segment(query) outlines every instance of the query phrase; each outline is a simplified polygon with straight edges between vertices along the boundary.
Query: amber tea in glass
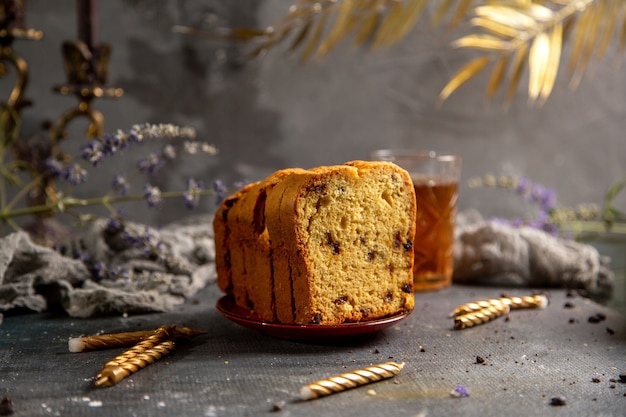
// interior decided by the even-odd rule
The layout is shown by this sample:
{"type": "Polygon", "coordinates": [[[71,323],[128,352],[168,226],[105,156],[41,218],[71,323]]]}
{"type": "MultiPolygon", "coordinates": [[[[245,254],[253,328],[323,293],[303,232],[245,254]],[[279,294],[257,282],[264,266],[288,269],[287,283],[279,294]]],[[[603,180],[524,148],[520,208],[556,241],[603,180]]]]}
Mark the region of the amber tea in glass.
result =
{"type": "Polygon", "coordinates": [[[439,155],[433,152],[424,152],[404,150],[379,150],[371,154],[373,159],[392,161],[408,171],[412,178],[416,195],[416,231],[414,241],[414,291],[436,290],[447,287],[452,283],[454,238],[454,226],[456,218],[456,208],[461,161],[458,155],[439,155]]]}

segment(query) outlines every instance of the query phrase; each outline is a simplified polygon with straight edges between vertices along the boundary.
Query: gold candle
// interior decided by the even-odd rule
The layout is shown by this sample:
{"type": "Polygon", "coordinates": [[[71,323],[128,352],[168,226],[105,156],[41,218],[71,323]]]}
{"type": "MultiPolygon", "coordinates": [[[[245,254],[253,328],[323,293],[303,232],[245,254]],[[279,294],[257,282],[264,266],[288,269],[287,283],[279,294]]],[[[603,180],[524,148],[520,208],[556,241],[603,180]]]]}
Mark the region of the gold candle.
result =
{"type": "MultiPolygon", "coordinates": [[[[158,330],[148,330],[132,332],[127,332],[89,336],[69,339],[68,346],[70,352],[79,352],[112,348],[117,347],[132,346],[146,339],[155,334],[158,330]]],[[[174,339],[189,339],[198,335],[207,333],[203,331],[193,330],[185,327],[181,328],[172,327],[174,339]]]]}
{"type": "Polygon", "coordinates": [[[548,304],[548,297],[544,294],[534,294],[536,295],[517,297],[518,296],[508,297],[503,297],[467,303],[456,308],[449,316],[454,317],[471,313],[474,313],[486,308],[494,306],[498,307],[502,305],[508,305],[511,310],[530,308],[545,308],[548,304]]]}
{"type": "Polygon", "coordinates": [[[460,330],[482,324],[496,319],[510,312],[510,308],[508,304],[499,304],[497,305],[492,305],[474,312],[469,313],[457,316],[454,321],[454,330],[460,330]]]}
{"type": "Polygon", "coordinates": [[[310,400],[360,386],[392,377],[399,373],[405,363],[386,362],[381,364],[330,377],[331,378],[319,380],[313,383],[303,386],[300,391],[300,398],[303,400],[310,400]]]}
{"type": "Polygon", "coordinates": [[[95,386],[111,387],[130,375],[151,364],[172,352],[174,348],[174,341],[170,340],[166,340],[157,344],[141,353],[127,357],[121,358],[119,357],[111,361],[106,364],[96,378],[95,386]],[[119,358],[121,359],[116,361],[119,358]]]}
{"type": "Polygon", "coordinates": [[[171,336],[173,335],[173,327],[161,327],[155,331],[152,335],[136,344],[132,347],[108,362],[103,366],[105,367],[119,364],[146,352],[158,345],[167,340],[171,340],[171,336]]]}

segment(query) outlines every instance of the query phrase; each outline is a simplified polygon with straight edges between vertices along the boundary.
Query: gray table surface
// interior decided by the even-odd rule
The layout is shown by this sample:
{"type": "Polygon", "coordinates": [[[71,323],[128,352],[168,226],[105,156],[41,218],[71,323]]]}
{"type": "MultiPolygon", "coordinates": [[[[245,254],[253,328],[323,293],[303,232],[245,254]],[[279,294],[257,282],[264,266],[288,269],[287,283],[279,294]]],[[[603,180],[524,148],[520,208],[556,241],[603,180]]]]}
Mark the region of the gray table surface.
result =
{"type": "MultiPolygon", "coordinates": [[[[216,311],[214,305],[221,295],[212,284],[182,306],[169,313],[77,319],[54,313],[6,316],[0,327],[0,397],[10,396],[16,416],[247,416],[270,415],[293,416],[492,416],[513,415],[536,416],[626,416],[626,383],[619,382],[619,374],[626,371],[626,318],[617,311],[581,297],[568,297],[564,290],[551,291],[551,303],[546,310],[512,311],[509,317],[466,330],[454,331],[448,313],[461,303],[500,296],[501,288],[455,286],[438,292],[417,294],[414,314],[392,327],[362,339],[328,343],[303,343],[275,338],[231,322],[216,311]],[[110,388],[95,388],[93,379],[103,364],[124,349],[77,353],[68,352],[68,338],[98,333],[153,329],[166,323],[208,331],[172,354],[110,388]],[[407,363],[397,377],[311,401],[298,401],[298,392],[304,383],[390,360],[407,363]],[[460,383],[470,391],[470,397],[456,399],[449,394],[460,383]],[[564,396],[566,406],[550,406],[551,397],[564,396]],[[607,319],[593,324],[587,319],[601,312],[607,319]],[[476,364],[477,355],[485,359],[484,364],[476,364]]],[[[530,290],[505,289],[509,294],[526,295],[530,290]]]]}

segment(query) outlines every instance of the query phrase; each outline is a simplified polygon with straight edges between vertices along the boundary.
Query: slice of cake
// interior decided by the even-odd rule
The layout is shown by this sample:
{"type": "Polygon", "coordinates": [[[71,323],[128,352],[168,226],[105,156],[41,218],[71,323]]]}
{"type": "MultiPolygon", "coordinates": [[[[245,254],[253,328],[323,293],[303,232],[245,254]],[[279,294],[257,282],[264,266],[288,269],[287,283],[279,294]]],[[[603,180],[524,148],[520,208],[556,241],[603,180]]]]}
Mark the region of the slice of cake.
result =
{"type": "Polygon", "coordinates": [[[281,171],[237,193],[222,204],[214,219],[217,257],[229,255],[230,268],[225,258],[217,262],[219,286],[223,291],[234,294],[237,304],[253,310],[264,320],[303,324],[336,324],[376,319],[413,309],[413,237],[415,229],[415,197],[411,180],[407,172],[392,163],[355,161],[339,166],[321,167],[310,170],[289,170],[281,171]]]}

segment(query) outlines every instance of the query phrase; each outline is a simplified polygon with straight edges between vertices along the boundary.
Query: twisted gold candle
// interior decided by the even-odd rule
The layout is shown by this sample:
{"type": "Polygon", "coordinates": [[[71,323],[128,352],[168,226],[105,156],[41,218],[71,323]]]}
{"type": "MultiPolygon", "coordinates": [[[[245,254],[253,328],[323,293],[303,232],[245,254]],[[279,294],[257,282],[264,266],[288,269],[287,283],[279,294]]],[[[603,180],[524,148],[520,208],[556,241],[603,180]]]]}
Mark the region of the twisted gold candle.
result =
{"type": "Polygon", "coordinates": [[[545,308],[548,304],[548,297],[544,294],[536,294],[536,295],[517,297],[518,296],[508,297],[504,297],[467,303],[460,306],[450,313],[450,317],[456,317],[458,316],[477,312],[485,308],[493,306],[497,307],[503,305],[508,305],[511,310],[523,309],[526,308],[545,308]]]}
{"type": "Polygon", "coordinates": [[[97,386],[104,386],[109,387],[116,384],[130,375],[151,364],[172,352],[175,345],[173,340],[165,340],[140,353],[117,360],[121,356],[107,363],[98,375],[95,384],[97,386]]]}
{"type": "Polygon", "coordinates": [[[510,308],[508,304],[497,304],[488,306],[477,311],[458,316],[455,318],[454,325],[454,330],[460,330],[482,324],[491,321],[510,312],[510,308]]]}
{"type": "MultiPolygon", "coordinates": [[[[69,339],[68,346],[70,352],[79,352],[104,349],[117,347],[132,346],[154,335],[157,330],[148,330],[132,332],[127,332],[89,336],[69,339]]],[[[187,328],[173,328],[173,338],[177,340],[180,339],[188,339],[207,332],[195,330],[187,328]]]]}
{"type": "Polygon", "coordinates": [[[103,366],[105,367],[119,364],[146,352],[163,342],[167,340],[171,340],[173,333],[173,327],[162,327],[154,331],[153,334],[146,339],[136,344],[132,347],[108,362],[103,366]]]}
{"type": "Polygon", "coordinates": [[[300,391],[300,397],[303,401],[317,398],[360,386],[395,376],[403,368],[404,363],[387,362],[385,363],[357,370],[317,381],[313,383],[303,386],[300,391]]]}

